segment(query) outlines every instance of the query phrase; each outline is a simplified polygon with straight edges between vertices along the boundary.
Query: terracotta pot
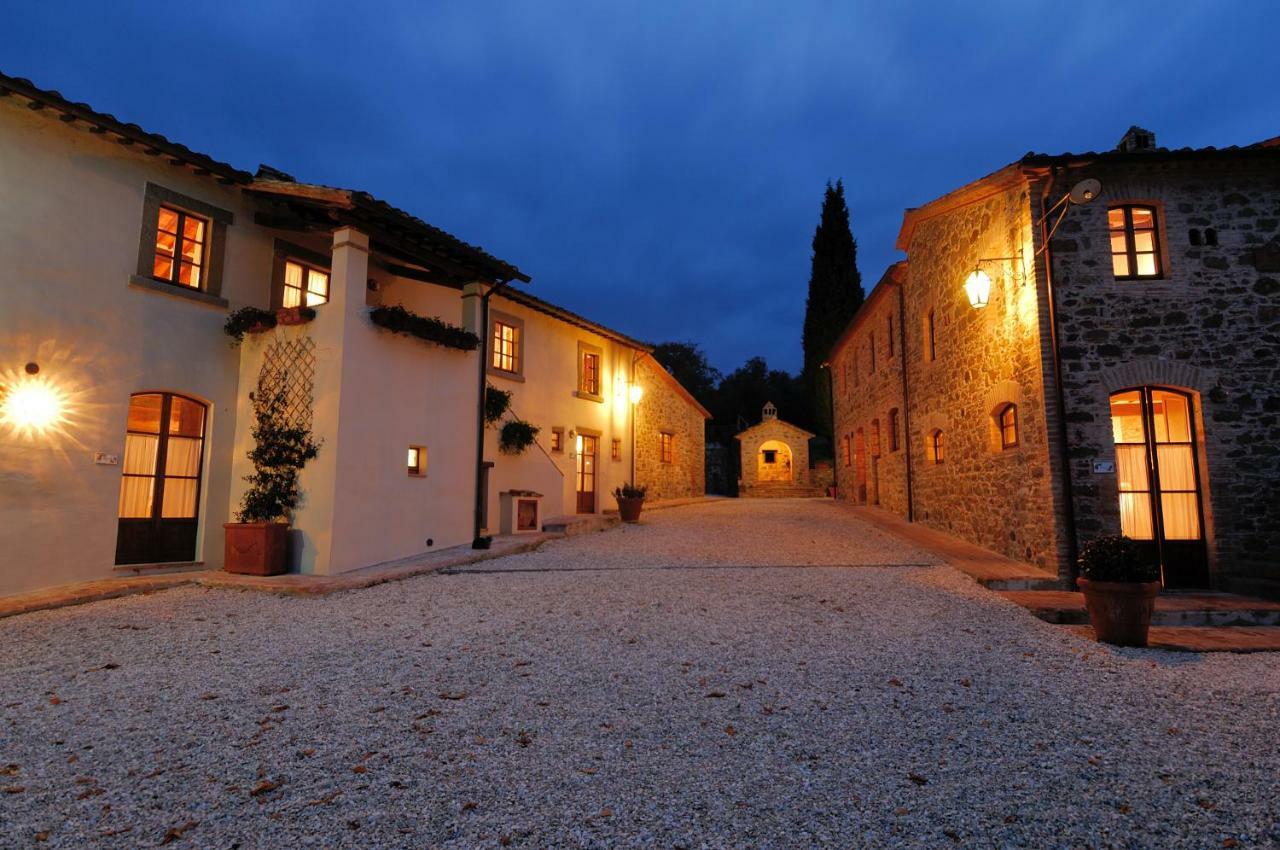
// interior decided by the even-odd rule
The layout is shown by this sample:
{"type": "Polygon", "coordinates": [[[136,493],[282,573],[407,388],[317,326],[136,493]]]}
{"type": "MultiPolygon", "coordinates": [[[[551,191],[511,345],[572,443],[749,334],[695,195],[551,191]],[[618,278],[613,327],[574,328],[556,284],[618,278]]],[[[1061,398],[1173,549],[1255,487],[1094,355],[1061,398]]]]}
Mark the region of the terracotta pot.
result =
{"type": "Polygon", "coordinates": [[[276,310],[276,320],[279,325],[299,325],[311,321],[314,316],[314,309],[299,306],[298,307],[280,308],[276,310]]]}
{"type": "Polygon", "coordinates": [[[1121,646],[1144,647],[1148,645],[1148,634],[1156,597],[1161,589],[1161,582],[1104,582],[1078,578],[1077,583],[1084,595],[1087,609],[1098,641],[1121,646]]]}
{"type": "Polygon", "coordinates": [[[273,329],[276,326],[261,322],[257,322],[245,329],[245,333],[250,334],[261,334],[273,329]]]}
{"type": "Polygon", "coordinates": [[[286,573],[288,569],[288,532],[290,527],[287,523],[258,522],[254,523],[224,523],[225,539],[225,551],[224,570],[228,572],[247,575],[268,576],[286,573]]]}
{"type": "Polygon", "coordinates": [[[644,497],[634,498],[619,497],[617,499],[620,517],[623,522],[630,523],[638,523],[644,502],[644,497]]]}

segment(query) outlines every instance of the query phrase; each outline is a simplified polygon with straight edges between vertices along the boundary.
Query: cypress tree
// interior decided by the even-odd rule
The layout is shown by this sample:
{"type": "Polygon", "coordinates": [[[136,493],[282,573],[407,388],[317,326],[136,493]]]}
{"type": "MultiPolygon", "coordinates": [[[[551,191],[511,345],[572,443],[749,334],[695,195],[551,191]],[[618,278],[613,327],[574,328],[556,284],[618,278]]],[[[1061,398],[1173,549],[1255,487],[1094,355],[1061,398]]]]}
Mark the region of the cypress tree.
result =
{"type": "Polygon", "coordinates": [[[820,218],[812,243],[813,250],[802,342],[804,354],[803,378],[810,397],[816,430],[829,438],[832,433],[832,413],[830,401],[830,370],[821,368],[834,344],[865,299],[856,262],[856,242],[852,236],[842,180],[838,180],[834,186],[827,182],[820,218]]]}

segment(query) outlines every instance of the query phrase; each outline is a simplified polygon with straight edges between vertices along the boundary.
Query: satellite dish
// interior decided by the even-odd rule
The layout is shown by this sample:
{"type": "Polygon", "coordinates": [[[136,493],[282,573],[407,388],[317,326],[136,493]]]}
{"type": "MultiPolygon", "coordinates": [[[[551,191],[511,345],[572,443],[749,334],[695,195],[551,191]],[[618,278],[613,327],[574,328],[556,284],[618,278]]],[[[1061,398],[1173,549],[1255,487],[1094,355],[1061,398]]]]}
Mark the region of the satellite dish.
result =
{"type": "Polygon", "coordinates": [[[1101,193],[1101,185],[1099,181],[1090,177],[1075,184],[1070,191],[1068,196],[1071,202],[1075,204],[1084,204],[1096,198],[1101,193]]]}

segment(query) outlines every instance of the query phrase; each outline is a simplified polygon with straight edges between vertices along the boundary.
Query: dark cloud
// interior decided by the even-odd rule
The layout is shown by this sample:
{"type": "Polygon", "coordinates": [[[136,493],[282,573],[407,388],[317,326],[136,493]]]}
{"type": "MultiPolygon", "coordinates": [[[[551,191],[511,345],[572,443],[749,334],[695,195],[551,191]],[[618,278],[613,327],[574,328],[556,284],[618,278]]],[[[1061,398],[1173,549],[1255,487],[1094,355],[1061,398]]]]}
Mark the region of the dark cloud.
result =
{"type": "Polygon", "coordinates": [[[1132,122],[1152,128],[1169,145],[1240,144],[1276,135],[1279,11],[1267,2],[1146,4],[926,3],[566,3],[232,3],[167,7],[162,15],[154,4],[24,4],[8,9],[0,41],[0,67],[249,169],[267,161],[304,179],[366,189],[520,265],[534,276],[534,292],[643,338],[698,340],[726,372],[757,353],[776,366],[796,369],[811,238],[825,180],[844,177],[866,286],[897,256],[893,246],[902,208],[921,203],[1034,149],[1054,152],[1110,147],[1132,122]]]}

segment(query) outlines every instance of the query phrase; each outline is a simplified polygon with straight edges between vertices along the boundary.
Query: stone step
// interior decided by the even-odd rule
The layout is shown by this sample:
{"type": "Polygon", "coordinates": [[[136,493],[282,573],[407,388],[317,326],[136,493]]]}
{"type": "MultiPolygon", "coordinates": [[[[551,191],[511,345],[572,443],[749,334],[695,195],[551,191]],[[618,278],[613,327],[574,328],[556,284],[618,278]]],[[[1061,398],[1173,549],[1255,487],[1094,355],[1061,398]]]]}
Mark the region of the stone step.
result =
{"type": "MultiPolygon", "coordinates": [[[[1153,626],[1149,631],[1148,644],[1150,648],[1189,652],[1233,652],[1240,653],[1270,651],[1280,651],[1280,626],[1238,627],[1153,626]]],[[[1094,635],[1091,626],[1074,625],[1067,628],[1082,637],[1093,639],[1094,635]]]]}
{"type": "Polygon", "coordinates": [[[620,517],[615,513],[609,514],[592,514],[570,515],[549,518],[543,522],[542,530],[546,533],[567,537],[571,537],[593,532],[606,530],[620,524],[620,517]]]}
{"type": "MultiPolygon", "coordinates": [[[[1223,593],[1166,592],[1157,597],[1151,625],[1165,627],[1263,627],[1280,626],[1280,602],[1223,593]]],[[[1087,625],[1089,621],[1082,592],[1061,590],[1000,590],[1002,596],[1024,607],[1046,622],[1065,625],[1087,625]]]]}

